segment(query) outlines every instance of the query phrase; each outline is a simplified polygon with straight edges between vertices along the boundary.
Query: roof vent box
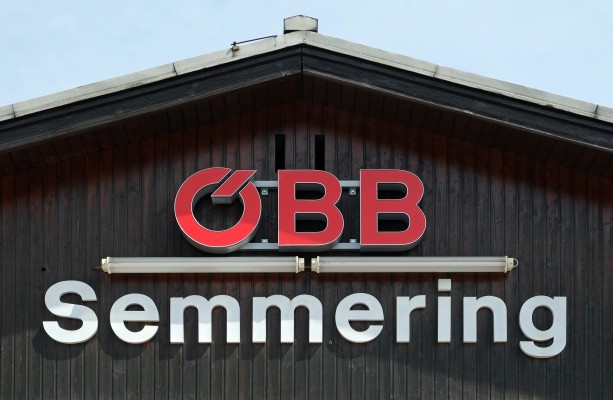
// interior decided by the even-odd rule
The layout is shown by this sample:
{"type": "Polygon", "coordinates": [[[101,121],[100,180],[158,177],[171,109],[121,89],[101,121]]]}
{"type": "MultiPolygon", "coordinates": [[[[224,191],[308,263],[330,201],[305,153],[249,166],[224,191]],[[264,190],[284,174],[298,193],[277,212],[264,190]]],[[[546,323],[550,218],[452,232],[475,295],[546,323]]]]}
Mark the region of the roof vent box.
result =
{"type": "Polygon", "coordinates": [[[295,16],[284,19],[284,34],[296,31],[305,31],[318,32],[318,19],[300,15],[295,16]]]}

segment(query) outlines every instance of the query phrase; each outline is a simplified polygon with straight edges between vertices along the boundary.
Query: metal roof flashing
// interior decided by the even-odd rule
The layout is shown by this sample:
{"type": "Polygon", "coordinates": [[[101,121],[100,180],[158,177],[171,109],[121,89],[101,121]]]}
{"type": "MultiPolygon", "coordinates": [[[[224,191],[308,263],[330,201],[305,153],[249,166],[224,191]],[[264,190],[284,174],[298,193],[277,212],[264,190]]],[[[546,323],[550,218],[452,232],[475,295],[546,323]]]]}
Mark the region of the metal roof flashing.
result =
{"type": "Polygon", "coordinates": [[[398,54],[315,33],[306,32],[305,44],[325,49],[405,70],[474,88],[533,103],[613,123],[613,109],[532,88],[446,67],[398,54]]]}
{"type": "Polygon", "coordinates": [[[230,48],[115,78],[83,86],[11,105],[0,107],[0,122],[61,106],[93,98],[160,81],[195,71],[302,44],[335,52],[466,86],[548,107],[557,109],[607,122],[613,123],[613,109],[606,107],[494,79],[441,66],[402,55],[305,30],[299,30],[254,42],[234,50],[230,48]]]}
{"type": "Polygon", "coordinates": [[[0,122],[2,121],[11,119],[15,117],[14,108],[13,110],[13,105],[6,105],[8,106],[4,106],[0,107],[0,122]]]}

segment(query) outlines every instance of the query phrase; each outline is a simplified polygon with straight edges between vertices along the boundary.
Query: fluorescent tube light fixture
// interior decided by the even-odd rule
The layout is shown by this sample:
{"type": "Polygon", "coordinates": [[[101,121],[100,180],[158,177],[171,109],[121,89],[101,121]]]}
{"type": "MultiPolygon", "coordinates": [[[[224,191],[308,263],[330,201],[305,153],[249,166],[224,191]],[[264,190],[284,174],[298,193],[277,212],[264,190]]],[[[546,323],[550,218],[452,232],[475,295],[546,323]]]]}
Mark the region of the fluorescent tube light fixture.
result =
{"type": "Polygon", "coordinates": [[[297,257],[107,257],[101,261],[101,269],[109,274],[116,273],[296,273],[304,269],[304,260],[297,257]]]}
{"type": "MultiPolygon", "coordinates": [[[[311,259],[311,271],[319,273],[476,273],[480,272],[491,273],[506,273],[517,267],[518,262],[515,258],[505,257],[331,257],[325,256],[311,259]]],[[[100,269],[109,274],[114,273],[297,273],[305,270],[305,259],[300,257],[276,257],[108,257],[102,260],[100,269]]]]}
{"type": "Polygon", "coordinates": [[[505,273],[510,271],[518,265],[517,259],[505,257],[327,257],[311,258],[311,270],[318,273],[401,273],[405,272],[420,273],[471,273],[475,272],[496,273],[505,273]]]}

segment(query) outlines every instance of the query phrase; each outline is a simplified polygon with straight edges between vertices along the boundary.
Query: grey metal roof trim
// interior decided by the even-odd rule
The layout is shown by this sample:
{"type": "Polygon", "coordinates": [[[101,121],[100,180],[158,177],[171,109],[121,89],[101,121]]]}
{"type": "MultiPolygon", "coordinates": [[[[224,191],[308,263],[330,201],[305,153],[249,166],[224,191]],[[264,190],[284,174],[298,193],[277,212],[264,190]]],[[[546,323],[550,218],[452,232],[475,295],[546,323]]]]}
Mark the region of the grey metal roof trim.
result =
{"type": "Polygon", "coordinates": [[[0,108],[0,121],[8,120],[65,105],[160,81],[177,76],[263,54],[289,47],[303,44],[355,57],[442,80],[447,81],[543,106],[549,107],[611,123],[613,123],[613,109],[587,102],[553,94],[543,91],[441,66],[401,55],[313,32],[298,31],[258,41],[248,45],[242,45],[235,52],[230,48],[119,77],[91,84],[22,102],[0,108]]]}

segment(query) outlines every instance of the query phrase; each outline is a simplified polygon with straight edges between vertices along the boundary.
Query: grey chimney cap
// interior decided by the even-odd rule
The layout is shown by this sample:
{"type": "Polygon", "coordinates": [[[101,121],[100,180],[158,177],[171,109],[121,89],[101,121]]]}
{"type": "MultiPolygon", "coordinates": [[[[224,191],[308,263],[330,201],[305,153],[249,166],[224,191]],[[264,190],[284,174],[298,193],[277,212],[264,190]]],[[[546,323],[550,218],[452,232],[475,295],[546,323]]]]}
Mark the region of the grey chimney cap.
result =
{"type": "Polygon", "coordinates": [[[310,17],[301,15],[290,17],[284,19],[284,34],[297,31],[305,31],[318,32],[318,19],[310,17]]]}

